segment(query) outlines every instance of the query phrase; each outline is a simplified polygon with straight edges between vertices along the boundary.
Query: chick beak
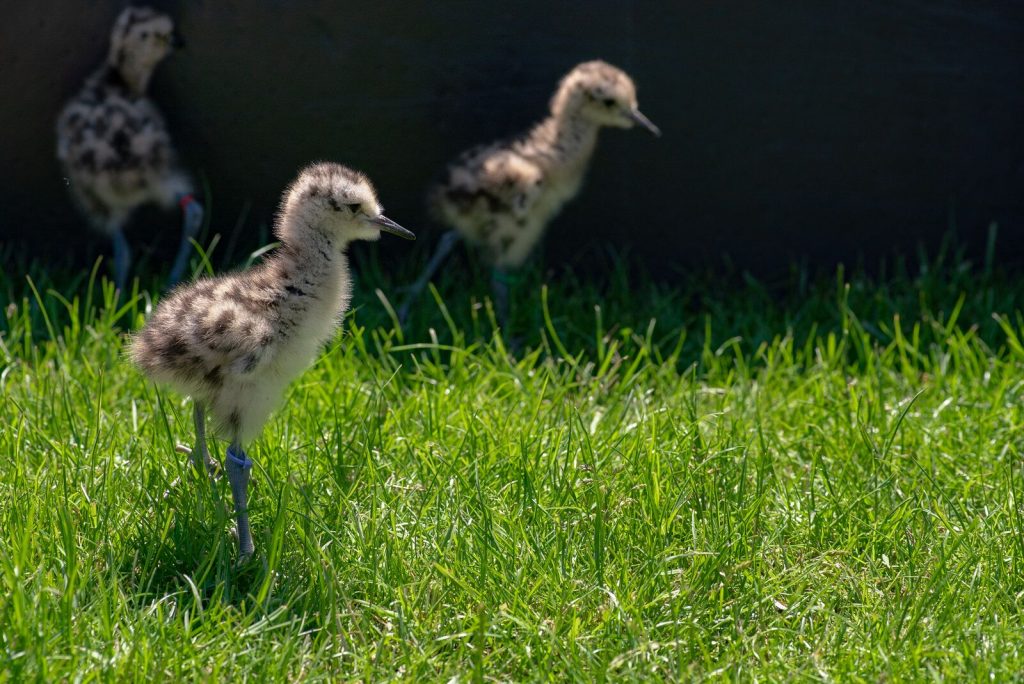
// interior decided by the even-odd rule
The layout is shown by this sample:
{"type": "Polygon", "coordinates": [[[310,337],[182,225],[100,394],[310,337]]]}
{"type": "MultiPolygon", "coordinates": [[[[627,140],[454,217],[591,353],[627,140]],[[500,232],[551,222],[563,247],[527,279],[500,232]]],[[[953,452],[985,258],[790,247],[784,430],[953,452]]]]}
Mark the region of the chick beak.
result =
{"type": "Polygon", "coordinates": [[[170,42],[172,48],[176,49],[180,49],[184,48],[186,44],[181,34],[174,30],[171,35],[170,42]]]}
{"type": "Polygon", "coordinates": [[[654,135],[659,138],[661,135],[660,129],[643,114],[637,109],[635,108],[628,112],[629,118],[638,124],[644,127],[654,135]]]}
{"type": "Polygon", "coordinates": [[[416,238],[414,234],[389,218],[382,214],[377,217],[368,219],[370,222],[380,226],[381,230],[408,240],[415,240],[416,238]]]}

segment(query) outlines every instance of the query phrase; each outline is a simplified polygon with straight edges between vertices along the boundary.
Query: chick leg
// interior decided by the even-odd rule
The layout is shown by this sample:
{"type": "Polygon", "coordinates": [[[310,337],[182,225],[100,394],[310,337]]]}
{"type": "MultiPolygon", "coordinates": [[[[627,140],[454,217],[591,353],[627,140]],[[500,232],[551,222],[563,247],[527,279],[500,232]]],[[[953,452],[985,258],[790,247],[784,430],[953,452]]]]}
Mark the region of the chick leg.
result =
{"type": "Polygon", "coordinates": [[[237,520],[237,533],[239,549],[239,560],[243,562],[253,555],[254,547],[251,535],[247,505],[247,492],[253,463],[238,443],[234,441],[227,451],[226,468],[233,498],[237,520]]]}
{"type": "Polygon", "coordinates": [[[448,256],[461,237],[459,233],[454,230],[450,230],[442,235],[436,250],[420,277],[409,287],[407,298],[398,312],[398,318],[401,323],[405,322],[411,307],[440,266],[448,256]]]}
{"type": "MultiPolygon", "coordinates": [[[[196,435],[195,447],[191,449],[185,445],[179,444],[175,447],[177,452],[187,455],[198,473],[204,469],[212,480],[219,479],[221,472],[221,465],[211,457],[206,443],[205,418],[205,408],[199,401],[194,401],[193,417],[196,435]]],[[[177,477],[164,494],[165,498],[169,495],[170,491],[180,484],[181,479],[177,477]]]]}
{"type": "Polygon", "coordinates": [[[202,205],[190,194],[186,194],[179,199],[178,204],[182,209],[182,236],[178,251],[168,278],[167,287],[171,287],[180,281],[187,267],[192,248],[191,240],[196,237],[202,224],[204,212],[202,205]]]}
{"type": "Polygon", "coordinates": [[[195,449],[189,454],[195,469],[200,470],[204,467],[210,478],[217,478],[220,473],[220,465],[212,459],[206,444],[205,417],[204,406],[197,400],[194,404],[193,416],[195,425],[196,439],[195,449]]]}
{"type": "Polygon", "coordinates": [[[492,271],[491,283],[494,300],[495,313],[499,327],[506,332],[508,328],[510,308],[509,297],[511,285],[514,285],[514,277],[511,272],[503,268],[495,267],[492,271]]]}
{"type": "Polygon", "coordinates": [[[124,293],[131,261],[131,251],[127,241],[121,228],[117,228],[112,237],[113,243],[113,254],[115,277],[115,286],[120,292],[124,293]]]}

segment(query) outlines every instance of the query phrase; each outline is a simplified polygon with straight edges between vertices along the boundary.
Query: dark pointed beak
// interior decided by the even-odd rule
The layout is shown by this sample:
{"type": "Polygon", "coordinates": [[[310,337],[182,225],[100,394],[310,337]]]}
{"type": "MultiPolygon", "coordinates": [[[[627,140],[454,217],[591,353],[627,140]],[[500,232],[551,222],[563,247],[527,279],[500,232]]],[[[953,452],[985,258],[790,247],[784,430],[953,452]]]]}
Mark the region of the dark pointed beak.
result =
{"type": "Polygon", "coordinates": [[[368,219],[370,222],[380,226],[381,230],[408,240],[416,240],[416,235],[382,214],[377,217],[368,219]]]}
{"type": "Polygon", "coordinates": [[[186,44],[181,34],[176,31],[172,31],[170,43],[172,48],[176,49],[180,49],[184,48],[186,44]]]}
{"type": "Polygon", "coordinates": [[[637,109],[632,109],[628,114],[629,118],[633,120],[636,123],[644,127],[657,137],[661,137],[661,132],[659,128],[637,109]]]}

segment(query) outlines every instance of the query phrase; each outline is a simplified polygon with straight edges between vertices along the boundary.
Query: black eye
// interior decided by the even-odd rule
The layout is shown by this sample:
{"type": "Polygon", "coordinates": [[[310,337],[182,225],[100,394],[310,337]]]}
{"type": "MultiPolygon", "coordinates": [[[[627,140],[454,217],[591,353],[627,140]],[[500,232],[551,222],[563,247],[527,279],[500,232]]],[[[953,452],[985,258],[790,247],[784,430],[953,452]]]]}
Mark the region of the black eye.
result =
{"type": "Polygon", "coordinates": [[[612,98],[606,98],[603,100],[603,104],[607,107],[612,107],[616,105],[616,101],[612,98]]]}
{"type": "Polygon", "coordinates": [[[361,204],[355,203],[357,204],[348,204],[346,205],[348,209],[354,213],[356,213],[361,210],[361,204]]]}
{"type": "Polygon", "coordinates": [[[146,39],[150,36],[149,35],[148,31],[143,31],[141,34],[141,37],[142,39],[146,39]]]}

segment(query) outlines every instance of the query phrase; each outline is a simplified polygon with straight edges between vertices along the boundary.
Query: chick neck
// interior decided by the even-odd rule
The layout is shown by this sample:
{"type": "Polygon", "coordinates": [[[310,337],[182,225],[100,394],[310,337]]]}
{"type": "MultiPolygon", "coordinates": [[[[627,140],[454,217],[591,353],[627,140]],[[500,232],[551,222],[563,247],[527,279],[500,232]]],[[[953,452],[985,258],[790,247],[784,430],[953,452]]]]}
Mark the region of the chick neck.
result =
{"type": "Polygon", "coordinates": [[[136,57],[126,53],[122,50],[118,54],[109,54],[105,67],[119,76],[124,85],[133,95],[140,96],[145,93],[159,60],[153,63],[148,63],[136,57]]]}
{"type": "Polygon", "coordinates": [[[554,172],[562,171],[571,172],[585,168],[595,148],[600,125],[585,117],[579,109],[569,109],[565,111],[552,114],[536,126],[529,137],[545,149],[548,169],[554,172]]]}

